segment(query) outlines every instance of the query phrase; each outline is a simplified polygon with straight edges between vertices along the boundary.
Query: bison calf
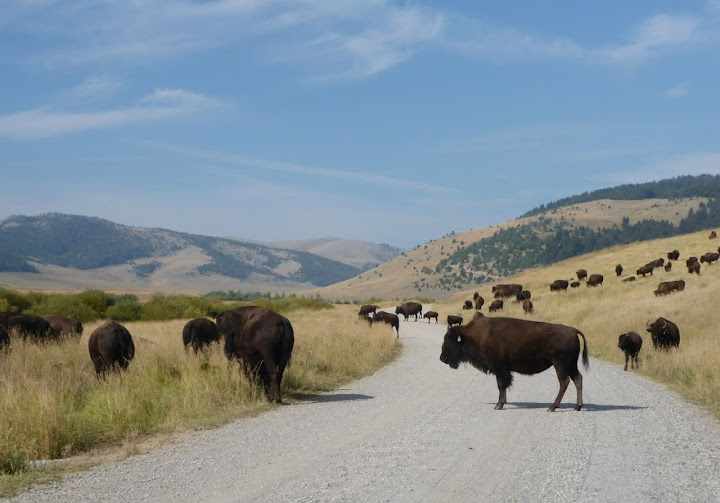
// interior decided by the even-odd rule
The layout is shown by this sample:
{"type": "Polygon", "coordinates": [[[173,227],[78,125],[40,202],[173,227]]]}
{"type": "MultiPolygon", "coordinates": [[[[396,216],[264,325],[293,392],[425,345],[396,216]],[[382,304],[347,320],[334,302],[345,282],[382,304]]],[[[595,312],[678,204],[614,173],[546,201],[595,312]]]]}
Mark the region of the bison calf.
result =
{"type": "Polygon", "coordinates": [[[579,281],[575,281],[569,284],[571,288],[576,288],[580,287],[581,283],[579,281]]]}
{"type": "Polygon", "coordinates": [[[196,355],[199,351],[207,347],[212,343],[216,343],[220,341],[220,334],[216,325],[213,321],[205,318],[198,318],[193,320],[188,321],[183,328],[182,335],[182,340],[186,350],[191,346],[196,355]]]}
{"type": "Polygon", "coordinates": [[[465,300],[462,309],[469,310],[473,309],[473,305],[472,301],[468,300],[465,300]]]}
{"type": "Polygon", "coordinates": [[[534,312],[533,305],[532,301],[529,299],[525,299],[522,304],[523,310],[525,314],[531,314],[534,312]]]}
{"type": "Polygon", "coordinates": [[[619,336],[618,347],[625,353],[625,363],[624,370],[627,371],[628,367],[628,360],[630,360],[632,369],[639,368],[638,355],[642,345],[642,339],[640,335],[633,331],[627,333],[619,336]]]}
{"type": "Polygon", "coordinates": [[[489,307],[489,312],[494,312],[498,310],[502,310],[504,306],[504,304],[503,300],[494,300],[489,307]]]}
{"type": "Polygon", "coordinates": [[[427,311],[424,315],[423,317],[428,319],[428,323],[430,323],[430,321],[433,317],[436,321],[436,325],[438,322],[438,313],[434,311],[427,311]]]}
{"type": "Polygon", "coordinates": [[[459,316],[452,315],[448,315],[447,318],[447,323],[449,327],[450,327],[454,325],[461,325],[463,322],[463,318],[459,316]]]}

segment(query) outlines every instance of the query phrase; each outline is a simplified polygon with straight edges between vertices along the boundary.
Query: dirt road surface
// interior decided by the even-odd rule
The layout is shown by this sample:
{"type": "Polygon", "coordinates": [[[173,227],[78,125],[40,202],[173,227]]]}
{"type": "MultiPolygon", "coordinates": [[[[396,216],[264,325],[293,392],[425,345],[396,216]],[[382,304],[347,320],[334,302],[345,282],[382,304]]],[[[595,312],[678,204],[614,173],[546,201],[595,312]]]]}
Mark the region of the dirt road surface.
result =
{"type": "Polygon", "coordinates": [[[656,384],[594,359],[584,381],[584,411],[572,411],[576,392],[571,382],[561,409],[552,414],[546,411],[557,392],[557,381],[553,368],[537,376],[517,376],[504,411],[492,410],[497,399],[495,379],[468,366],[453,370],[439,361],[445,325],[401,321],[400,335],[406,351],[399,360],[379,372],[335,392],[211,430],[189,432],[158,450],[71,476],[62,481],[23,492],[11,501],[76,502],[198,502],[327,502],[331,501],[392,502],[462,501],[483,502],[720,502],[720,428],[705,413],[656,384]]]}

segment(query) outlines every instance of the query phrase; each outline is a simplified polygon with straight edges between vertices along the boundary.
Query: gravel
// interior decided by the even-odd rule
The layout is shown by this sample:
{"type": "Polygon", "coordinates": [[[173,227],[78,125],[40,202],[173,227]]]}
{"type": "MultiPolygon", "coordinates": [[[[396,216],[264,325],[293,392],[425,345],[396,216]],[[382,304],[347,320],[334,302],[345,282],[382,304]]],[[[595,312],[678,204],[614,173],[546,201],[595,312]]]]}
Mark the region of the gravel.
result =
{"type": "Polygon", "coordinates": [[[557,393],[557,381],[553,368],[537,376],[517,376],[504,411],[492,410],[497,399],[495,379],[467,366],[454,371],[439,361],[445,325],[401,321],[400,332],[405,351],[401,359],[370,377],[301,404],[289,405],[212,430],[191,431],[153,452],[72,475],[56,483],[29,489],[9,501],[78,502],[174,501],[258,502],[261,498],[275,502],[369,501],[374,502],[464,501],[685,502],[720,502],[720,427],[706,413],[653,382],[594,359],[584,381],[584,411],[573,412],[575,389],[571,382],[562,407],[554,413],[545,412],[557,393]]]}

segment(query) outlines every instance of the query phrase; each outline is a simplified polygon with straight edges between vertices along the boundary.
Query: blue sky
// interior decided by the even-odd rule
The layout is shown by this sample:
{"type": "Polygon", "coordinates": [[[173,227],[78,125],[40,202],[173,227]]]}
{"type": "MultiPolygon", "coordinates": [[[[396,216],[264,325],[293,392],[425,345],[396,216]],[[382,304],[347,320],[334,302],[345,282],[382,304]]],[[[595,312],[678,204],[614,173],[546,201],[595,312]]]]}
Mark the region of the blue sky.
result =
{"type": "Polygon", "coordinates": [[[378,0],[271,0],[137,1],[0,0],[0,177],[3,186],[0,217],[56,211],[102,217],[125,224],[269,241],[334,236],[411,247],[454,231],[501,223],[542,203],[592,189],[683,174],[720,173],[720,0],[560,2],[515,1],[397,2],[378,0]]]}

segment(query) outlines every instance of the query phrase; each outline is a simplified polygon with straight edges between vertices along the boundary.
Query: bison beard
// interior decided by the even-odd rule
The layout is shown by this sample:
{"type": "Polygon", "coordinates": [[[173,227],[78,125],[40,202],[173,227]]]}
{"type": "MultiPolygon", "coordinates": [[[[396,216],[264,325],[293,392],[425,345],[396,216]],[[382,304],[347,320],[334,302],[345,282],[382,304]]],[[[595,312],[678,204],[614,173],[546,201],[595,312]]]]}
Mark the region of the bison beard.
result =
{"type": "Polygon", "coordinates": [[[569,326],[500,317],[496,318],[482,318],[472,321],[469,325],[449,328],[444,339],[440,360],[455,370],[462,363],[469,363],[482,372],[495,374],[499,391],[499,399],[494,409],[499,410],[507,403],[506,396],[507,388],[512,385],[513,377],[512,372],[530,375],[544,371],[551,366],[555,367],[560,386],[558,395],[548,411],[554,411],[559,406],[570,380],[574,382],[577,392],[576,410],[582,410],[582,376],[577,367],[577,359],[580,353],[579,334],[583,339],[584,345],[582,354],[583,364],[587,370],[589,366],[586,337],[578,330],[569,326]]]}

